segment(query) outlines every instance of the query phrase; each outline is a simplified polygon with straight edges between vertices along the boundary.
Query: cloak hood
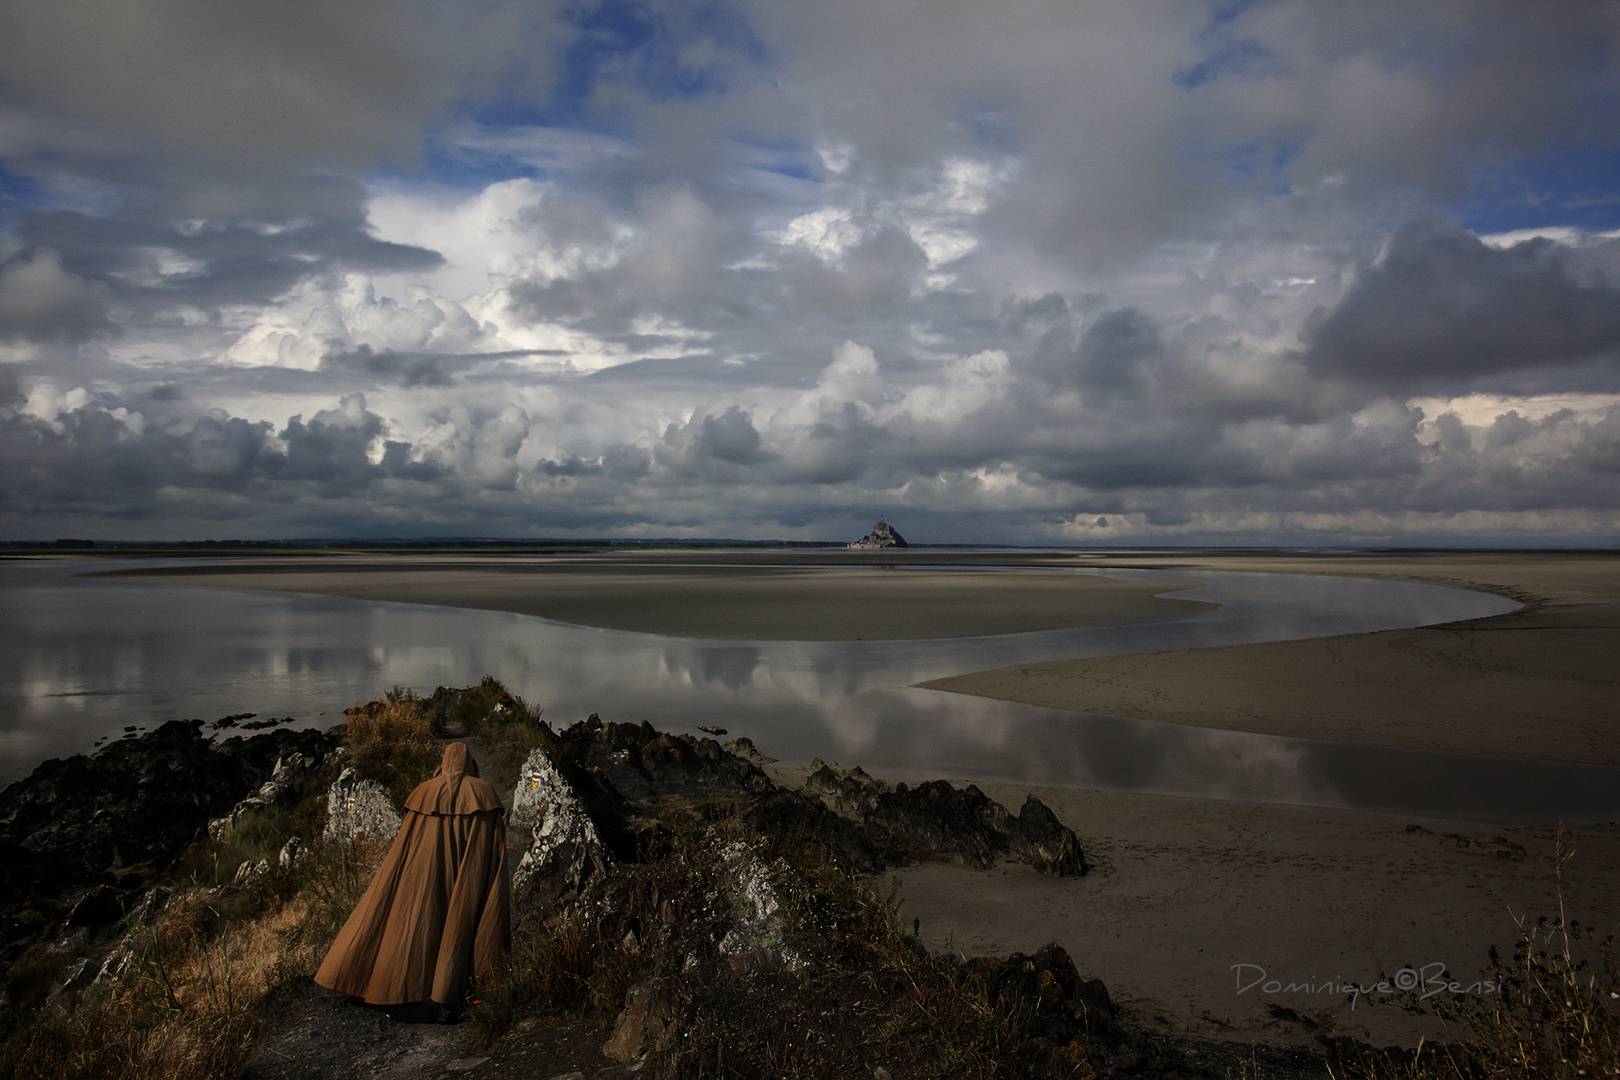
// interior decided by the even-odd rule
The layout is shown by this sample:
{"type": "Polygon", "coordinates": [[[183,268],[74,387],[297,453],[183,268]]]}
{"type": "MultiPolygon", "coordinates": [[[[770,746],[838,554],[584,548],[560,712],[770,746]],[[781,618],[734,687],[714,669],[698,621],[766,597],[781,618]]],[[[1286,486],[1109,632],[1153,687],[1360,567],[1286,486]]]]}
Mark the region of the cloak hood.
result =
{"type": "Polygon", "coordinates": [[[477,765],[464,743],[454,742],[446,746],[441,764],[433,777],[413,790],[405,801],[405,808],[419,813],[438,815],[467,814],[504,808],[492,787],[478,778],[477,765]]]}

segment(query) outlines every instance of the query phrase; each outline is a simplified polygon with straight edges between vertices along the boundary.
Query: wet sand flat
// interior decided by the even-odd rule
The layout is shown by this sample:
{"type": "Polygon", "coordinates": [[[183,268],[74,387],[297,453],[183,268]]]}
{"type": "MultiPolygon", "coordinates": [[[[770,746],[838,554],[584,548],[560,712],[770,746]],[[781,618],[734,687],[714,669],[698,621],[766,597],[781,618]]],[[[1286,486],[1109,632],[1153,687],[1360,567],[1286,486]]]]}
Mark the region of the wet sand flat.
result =
{"type": "Polygon", "coordinates": [[[259,566],[206,566],[118,575],[152,582],[308,593],[374,601],[390,601],[512,612],[580,625],[673,636],[741,640],[888,640],[966,637],[1108,624],[1185,615],[1216,606],[1189,598],[1157,595],[1198,588],[1199,582],[1128,582],[1067,570],[992,572],[852,566],[671,565],[664,563],[603,560],[583,563],[507,560],[472,566],[376,557],[364,561],[335,559],[259,566]]]}
{"type": "MultiPolygon", "coordinates": [[[[1338,1034],[1408,1045],[1443,1033],[1430,1018],[1415,1017],[1392,1005],[1352,999],[1346,984],[1370,984],[1409,965],[1427,979],[1446,969],[1467,988],[1481,977],[1492,944],[1509,956],[1517,933],[1515,918],[1559,915],[1552,869],[1555,831],[1277,805],[1260,805],[1138,794],[985,784],[986,794],[1016,809],[1031,790],[1075,830],[1096,868],[1084,878],[1055,879],[1017,863],[981,870],[932,863],[898,871],[903,924],[919,918],[922,942],[932,949],[974,955],[1029,951],[1056,940],[1139,1019],[1187,1033],[1276,1044],[1305,1043],[1319,1031],[1272,1015],[1269,1005],[1292,1009],[1338,1034]]],[[[1604,934],[1620,931],[1620,824],[1577,828],[1567,835],[1564,900],[1568,915],[1604,934]]]]}
{"type": "MultiPolygon", "coordinates": [[[[1084,877],[1055,878],[1010,859],[988,870],[928,862],[881,875],[898,882],[903,926],[919,920],[921,940],[930,950],[968,956],[1030,952],[1053,940],[1068,950],[1082,973],[1100,978],[1137,1021],[1189,1034],[1267,1044],[1303,1044],[1324,1031],[1405,1046],[1445,1033],[1433,1021],[1354,994],[1352,985],[1369,986],[1409,965],[1427,980],[1446,970],[1466,987],[1480,979],[1493,945],[1510,956],[1521,918],[1557,917],[1560,901],[1552,870],[1558,830],[1549,826],[1497,826],[1408,815],[979,781],[983,793],[1015,812],[1032,793],[1076,832],[1094,869],[1084,877]],[[1317,1028],[1273,1015],[1270,1006],[1291,1009],[1321,1026],[1317,1028]]],[[[1572,827],[1564,835],[1563,900],[1567,914],[1602,935],[1620,930],[1620,822],[1572,827]]],[[[776,767],[767,770],[784,787],[802,788],[808,769],[776,767]]]]}
{"type": "Polygon", "coordinates": [[[1215,569],[1340,574],[1426,582],[1508,595],[1526,604],[1522,610],[1480,620],[1376,633],[1149,654],[1024,664],[932,681],[927,687],[1055,708],[1257,733],[1497,756],[1608,765],[1620,765],[1620,557],[1610,553],[1439,553],[1416,555],[1297,556],[1197,555],[1120,556],[1106,565],[1148,566],[1196,572],[1215,569]]]}

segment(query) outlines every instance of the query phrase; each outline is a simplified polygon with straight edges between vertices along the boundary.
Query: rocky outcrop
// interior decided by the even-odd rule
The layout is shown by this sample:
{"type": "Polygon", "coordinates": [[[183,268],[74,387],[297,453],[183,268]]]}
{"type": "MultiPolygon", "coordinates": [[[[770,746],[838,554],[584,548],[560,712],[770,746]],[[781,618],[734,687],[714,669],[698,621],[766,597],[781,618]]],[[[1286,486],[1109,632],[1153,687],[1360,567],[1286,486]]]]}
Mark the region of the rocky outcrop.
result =
{"type": "Polygon", "coordinates": [[[728,963],[734,976],[741,976],[753,971],[784,967],[791,971],[798,971],[804,964],[785,939],[787,922],[769,867],[756,853],[742,843],[732,843],[720,850],[726,869],[725,888],[733,903],[735,920],[718,944],[718,952],[728,963]]]}
{"type": "Polygon", "coordinates": [[[948,860],[987,869],[1002,855],[1011,854],[1029,861],[1036,869],[1061,876],[1083,874],[1090,870],[1076,835],[1032,794],[1016,818],[972,784],[961,790],[940,779],[909,788],[904,783],[875,797],[863,823],[877,845],[920,858],[948,860]]]}
{"type": "Polygon", "coordinates": [[[216,742],[201,735],[202,721],[172,721],[145,735],[116,742],[93,755],[42,762],[29,777],[0,792],[0,859],[6,866],[0,900],[20,900],[39,895],[53,896],[101,883],[116,884],[142,871],[161,871],[201,835],[210,820],[226,815],[271,779],[277,763],[297,757],[323,761],[339,742],[337,734],[313,730],[284,730],[216,742]]]}
{"type": "Polygon", "coordinates": [[[747,806],[739,815],[744,823],[760,833],[824,847],[833,865],[863,873],[878,873],[894,862],[905,862],[904,855],[885,846],[876,846],[865,828],[859,823],[835,813],[820,800],[802,792],[780,791],[747,806]]]}
{"type": "Polygon", "coordinates": [[[722,748],[714,739],[662,733],[646,722],[639,725],[605,723],[595,715],[554,735],[551,761],[587,811],[608,851],[618,860],[635,862],[659,843],[658,807],[671,800],[693,804],[729,803],[740,807],[777,791],[776,785],[757,765],[722,748]]]}
{"type": "Polygon", "coordinates": [[[757,749],[751,739],[747,737],[740,737],[722,744],[724,750],[752,764],[762,766],[775,763],[778,759],[765,755],[757,749]]]}
{"type": "Polygon", "coordinates": [[[236,805],[228,814],[208,822],[208,833],[212,839],[223,839],[243,816],[249,813],[266,811],[290,803],[304,782],[321,768],[335,755],[336,750],[330,750],[327,754],[319,756],[293,751],[277,758],[270,777],[255,791],[236,805]]]}
{"type": "Polygon", "coordinates": [[[532,750],[522,768],[516,788],[511,819],[513,826],[533,833],[533,838],[513,873],[513,901],[521,916],[526,909],[547,910],[563,895],[574,894],[606,871],[610,857],[586,808],[543,749],[532,750]]]}
{"type": "Polygon", "coordinates": [[[1115,1014],[1106,986],[1100,980],[1081,977],[1067,951],[1055,943],[1048,943],[1031,956],[1016,952],[1004,959],[982,955],[964,963],[968,984],[1002,1007],[1027,1016],[1030,1033],[1059,1046],[1108,1032],[1115,1014]]]}
{"type": "Polygon", "coordinates": [[[878,798],[891,790],[888,784],[869,775],[858,766],[847,770],[816,757],[804,784],[804,791],[816,796],[832,810],[857,821],[864,821],[877,805],[878,798]]]}
{"type": "MultiPolygon", "coordinates": [[[[972,786],[959,790],[944,781],[892,788],[864,772],[817,760],[802,793],[784,792],[756,765],[712,740],[660,732],[651,726],[605,723],[594,716],[557,734],[553,765],[558,779],[582,805],[608,849],[626,861],[637,861],[649,840],[648,823],[669,798],[706,803],[729,802],[754,828],[825,845],[836,862],[867,873],[918,860],[946,860],[986,868],[1008,854],[1023,859],[1039,870],[1063,876],[1085,873],[1089,869],[1077,837],[1032,795],[1016,817],[972,786]]],[[[530,812],[514,808],[514,821],[530,812]]],[[[553,783],[530,778],[525,784],[553,783]]]]}
{"type": "Polygon", "coordinates": [[[629,1064],[668,1047],[679,1032],[673,991],[662,980],[648,979],[631,986],[627,992],[625,1006],[615,1021],[610,1037],[603,1047],[603,1054],[610,1060],[623,1064],[629,1064]]]}
{"type": "Polygon", "coordinates": [[[353,767],[345,767],[329,790],[327,798],[327,817],[323,835],[330,841],[363,841],[369,843],[390,843],[400,828],[402,816],[383,787],[372,781],[362,779],[353,767]]]}
{"type": "Polygon", "coordinates": [[[880,517],[871,532],[861,539],[848,545],[848,549],[871,549],[904,548],[909,546],[903,537],[880,517]]]}

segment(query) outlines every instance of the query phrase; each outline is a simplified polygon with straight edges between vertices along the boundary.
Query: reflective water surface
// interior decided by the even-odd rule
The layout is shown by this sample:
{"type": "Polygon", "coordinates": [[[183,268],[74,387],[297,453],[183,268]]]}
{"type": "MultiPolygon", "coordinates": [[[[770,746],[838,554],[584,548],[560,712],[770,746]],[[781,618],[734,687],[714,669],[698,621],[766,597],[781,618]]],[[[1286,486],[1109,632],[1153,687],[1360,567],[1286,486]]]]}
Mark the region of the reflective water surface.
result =
{"type": "Polygon", "coordinates": [[[1405,583],[1270,574],[1102,571],[1120,577],[1206,580],[1209,586],[1181,595],[1222,604],[1218,610],[1151,622],[985,638],[894,642],[719,642],[600,630],[501,613],[73,577],[78,573],[141,563],[0,563],[0,783],[17,779],[45,758],[83,751],[131,726],[250,712],[324,726],[340,721],[342,708],[401,684],[422,691],[495,675],[562,727],[589,714],[690,732],[699,724],[724,727],[791,765],[819,756],[905,779],[949,776],[1422,813],[1499,821],[1606,819],[1620,813],[1620,769],[1516,762],[1278,738],[1051,710],[911,688],[921,680],[1019,662],[1359,632],[1484,616],[1512,609],[1512,602],[1482,594],[1405,583]]]}

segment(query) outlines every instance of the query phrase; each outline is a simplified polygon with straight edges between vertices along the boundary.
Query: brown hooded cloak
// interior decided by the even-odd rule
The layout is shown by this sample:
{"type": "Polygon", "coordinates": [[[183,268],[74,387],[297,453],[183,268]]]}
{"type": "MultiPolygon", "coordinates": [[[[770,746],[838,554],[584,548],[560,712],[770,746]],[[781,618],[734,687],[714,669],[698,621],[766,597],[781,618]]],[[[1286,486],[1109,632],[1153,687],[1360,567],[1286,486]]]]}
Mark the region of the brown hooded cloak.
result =
{"type": "Polygon", "coordinates": [[[470,979],[492,980],[503,970],[510,946],[510,915],[503,808],[491,785],[477,777],[477,768],[463,743],[451,743],[435,776],[417,787],[405,801],[406,814],[392,846],[314,978],[320,985],[363,998],[370,1004],[393,1005],[431,1000],[444,1006],[459,1003],[470,979]]]}

